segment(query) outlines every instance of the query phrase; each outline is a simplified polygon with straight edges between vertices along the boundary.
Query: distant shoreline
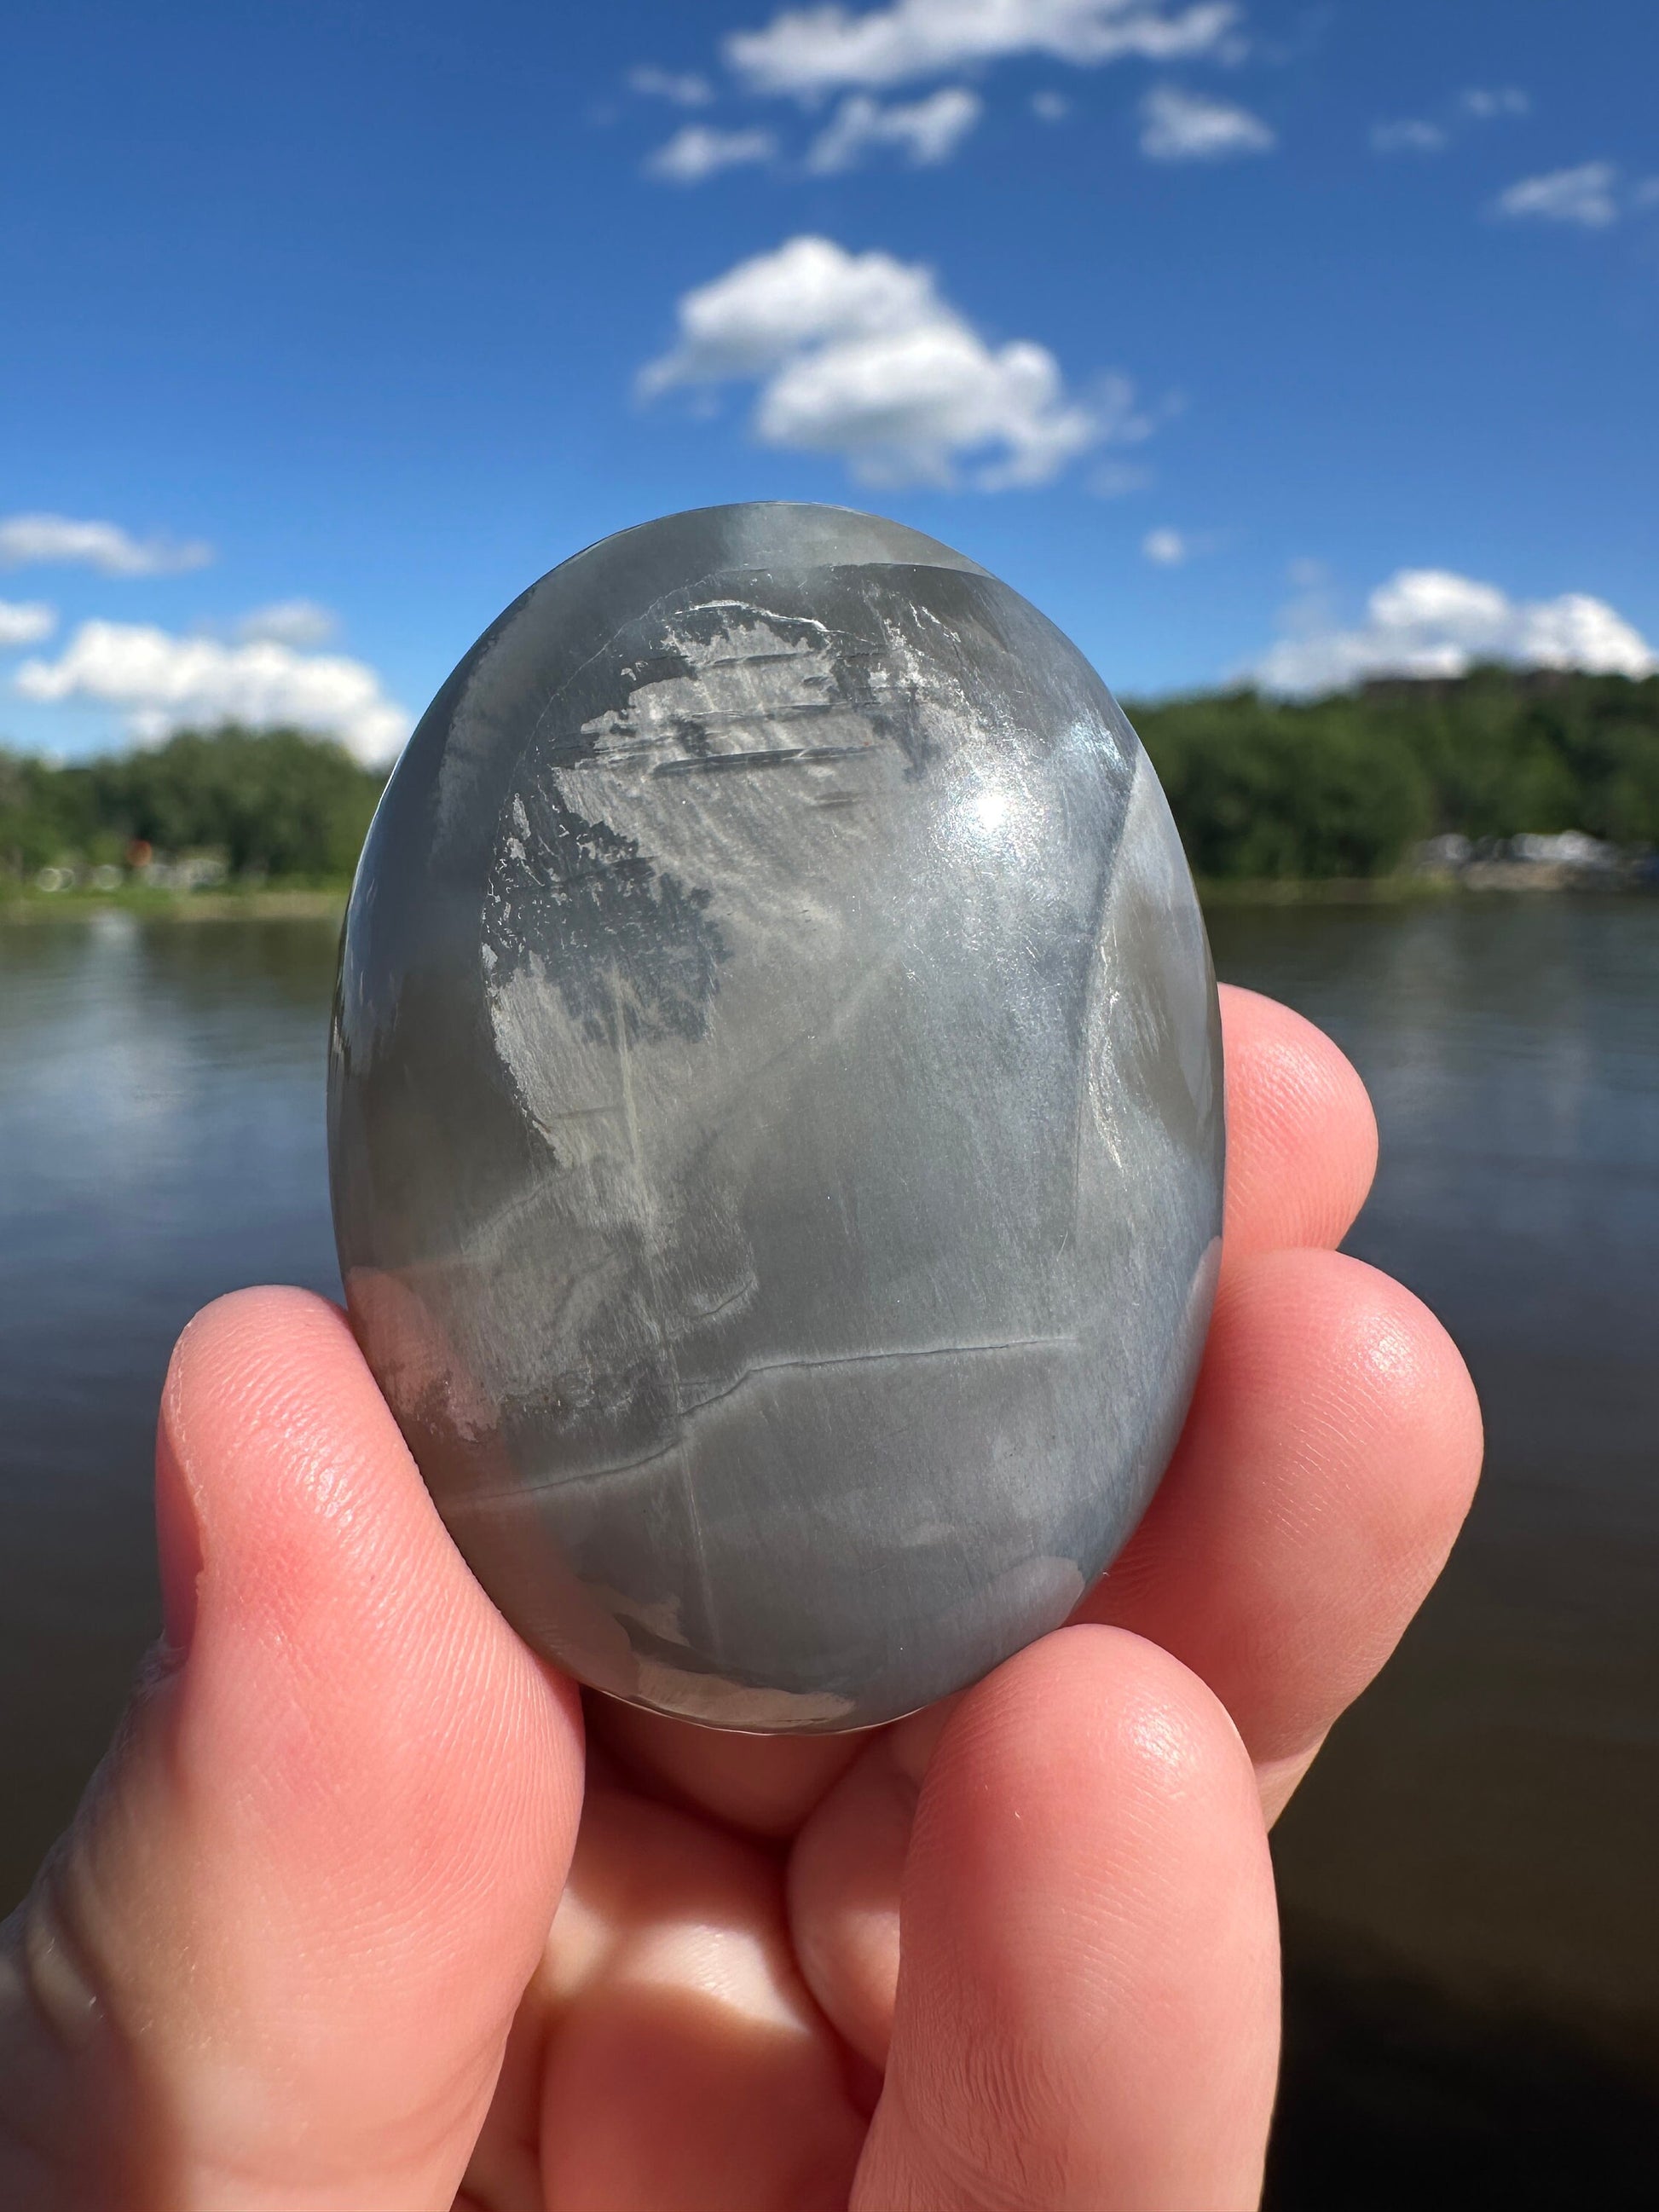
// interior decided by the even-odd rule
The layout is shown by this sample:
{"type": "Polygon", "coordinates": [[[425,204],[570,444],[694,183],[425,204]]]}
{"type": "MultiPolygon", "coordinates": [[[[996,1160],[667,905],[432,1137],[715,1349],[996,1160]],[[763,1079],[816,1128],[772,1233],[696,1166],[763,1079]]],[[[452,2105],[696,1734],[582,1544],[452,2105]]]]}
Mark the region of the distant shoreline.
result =
{"type": "MultiPolygon", "coordinates": [[[[1406,871],[1370,878],[1200,878],[1196,888],[1204,908],[1396,905],[1504,893],[1530,896],[1572,891],[1619,895],[1631,890],[1628,884],[1549,865],[1501,862],[1475,863],[1458,872],[1406,871]]],[[[84,918],[99,913],[126,913],[139,920],[186,922],[289,920],[340,922],[350,892],[349,882],[334,885],[267,885],[179,892],[140,889],[108,892],[75,890],[50,893],[32,890],[0,894],[0,923],[26,924],[84,918]]]]}
{"type": "Polygon", "coordinates": [[[185,892],[142,890],[114,891],[13,892],[0,900],[0,921],[23,924],[78,919],[105,913],[129,914],[136,919],[197,922],[235,920],[293,920],[341,921],[350,887],[343,884],[332,887],[269,885],[185,892]]]}
{"type": "Polygon", "coordinates": [[[1196,884],[1201,904],[1207,908],[1243,906],[1324,905],[1399,905],[1506,894],[1527,898],[1566,893],[1621,896],[1638,895],[1650,886],[1621,872],[1583,870],[1554,864],[1500,860],[1470,863],[1460,870],[1403,870],[1371,878],[1199,878],[1196,884]]]}

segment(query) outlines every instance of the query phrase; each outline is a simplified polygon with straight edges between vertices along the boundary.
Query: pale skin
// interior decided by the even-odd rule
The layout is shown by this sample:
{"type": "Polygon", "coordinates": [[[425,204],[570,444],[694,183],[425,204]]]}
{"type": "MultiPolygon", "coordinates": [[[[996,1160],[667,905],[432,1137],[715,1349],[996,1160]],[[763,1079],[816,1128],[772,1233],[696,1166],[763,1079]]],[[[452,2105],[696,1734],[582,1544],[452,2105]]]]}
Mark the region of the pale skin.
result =
{"type": "Polygon", "coordinates": [[[1375,1674],[1435,1578],[1468,1504],[1481,1452],[1473,1388],[1445,1332],[1401,1286],[1337,1251],[1375,1166],[1375,1126],[1358,1079],[1328,1039],[1271,1001],[1224,992],[1231,1158],[1221,1291],[1200,1386],[1176,1461],[1139,1534],[1077,1619],[943,1707],[857,1738],[726,1737],[596,1699],[582,1700],[505,1627],[451,1545],[340,1315],[297,1291],[248,1291],[208,1308],[180,1339],[163,1395],[157,1511],[168,1632],[71,1829],[13,1923],[0,1972],[0,2201],[27,2212],[1242,2212],[1258,2200],[1278,2052],[1278,1956],[1267,1832],[1340,1714],[1375,1674]]]}

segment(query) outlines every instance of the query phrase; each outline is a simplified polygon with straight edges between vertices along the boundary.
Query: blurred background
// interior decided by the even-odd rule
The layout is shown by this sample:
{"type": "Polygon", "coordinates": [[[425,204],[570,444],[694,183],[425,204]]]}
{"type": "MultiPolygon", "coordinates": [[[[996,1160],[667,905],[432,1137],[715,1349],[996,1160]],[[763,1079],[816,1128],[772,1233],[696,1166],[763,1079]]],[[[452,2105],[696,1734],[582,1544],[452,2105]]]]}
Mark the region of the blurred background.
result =
{"type": "Polygon", "coordinates": [[[1653,527],[1659,313],[1659,19],[1644,1],[878,0],[799,10],[768,0],[471,6],[12,0],[0,85],[0,1887],[10,1905],[91,1771],[156,1618],[147,1493],[155,1396],[173,1336],[204,1298],[270,1278],[336,1291],[321,1126],[325,1023],[343,891],[380,784],[419,711],[478,631],[536,575],[601,534],[677,507],[767,496],[870,505],[953,543],[1023,591],[1074,637],[1128,705],[1166,781],[1206,899],[1218,971],[1297,1006],[1350,1051],[1378,1104],[1383,1166],[1351,1249],[1401,1276],[1443,1315],[1475,1370],[1491,1433],[1485,1490],[1448,1575],[1376,1688],[1342,1724],[1275,1838],[1286,1926],[1287,2057],[1267,2201],[1275,2209],[1649,2203],[1659,2099],[1659,1499],[1654,1440],[1659,1403],[1659,535],[1653,527]]]}

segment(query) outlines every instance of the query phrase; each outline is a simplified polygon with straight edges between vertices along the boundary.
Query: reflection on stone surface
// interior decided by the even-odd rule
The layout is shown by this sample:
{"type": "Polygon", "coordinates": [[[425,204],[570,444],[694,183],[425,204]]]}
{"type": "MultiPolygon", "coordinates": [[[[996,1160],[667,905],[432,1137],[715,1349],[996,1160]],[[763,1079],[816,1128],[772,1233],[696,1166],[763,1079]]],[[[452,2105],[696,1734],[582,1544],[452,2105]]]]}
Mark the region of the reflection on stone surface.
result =
{"type": "Polygon", "coordinates": [[[446,1520],[483,1583],[527,1640],[592,1684],[659,1709],[743,1729],[822,1729],[878,1722],[948,1692],[1063,1618],[1139,1518],[1180,1426],[1208,1316],[1221,1212],[1220,1054],[1205,933],[1166,804],[1128,724],[1076,649],[1018,597],[961,556],[898,526],[838,510],[768,504],[678,515],[605,541],[549,574],[503,615],[446,684],[398,767],[364,851],[343,943],[330,1096],[336,1224],[354,1323],[446,1520]]]}

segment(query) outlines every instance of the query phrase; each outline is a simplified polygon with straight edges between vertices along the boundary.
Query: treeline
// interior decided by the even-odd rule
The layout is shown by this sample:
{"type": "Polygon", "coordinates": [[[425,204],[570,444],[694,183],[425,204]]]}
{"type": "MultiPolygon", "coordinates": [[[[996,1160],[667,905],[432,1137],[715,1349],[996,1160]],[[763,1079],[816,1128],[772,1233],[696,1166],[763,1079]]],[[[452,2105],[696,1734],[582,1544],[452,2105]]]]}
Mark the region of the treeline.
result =
{"type": "MultiPolygon", "coordinates": [[[[1659,680],[1489,669],[1448,681],[1386,681],[1310,702],[1287,702],[1243,690],[1129,707],[1164,785],[1196,874],[1212,878],[1365,877],[1395,869],[1417,842],[1452,831],[1477,841],[1576,830],[1626,848],[1659,846],[1659,680]]],[[[336,881],[349,875],[384,780],[331,741],[292,729],[258,733],[233,726],[178,735],[157,747],[64,766],[0,750],[0,872],[28,881],[43,870],[125,866],[145,846],[165,856],[211,851],[234,876],[336,881]]]]}
{"type": "Polygon", "coordinates": [[[1477,841],[1576,830],[1626,848],[1659,845],[1659,680],[1483,668],[1457,680],[1379,680],[1356,692],[1291,702],[1243,690],[1128,708],[1167,792],[1195,872],[1210,878],[1367,877],[1394,870],[1419,840],[1453,832],[1477,841]]]}
{"type": "Polygon", "coordinates": [[[210,732],[183,732],[155,748],[62,765],[0,750],[0,870],[28,880],[45,867],[127,866],[148,847],[159,856],[212,852],[234,877],[332,881],[350,875],[385,778],[363,768],[335,742],[295,730],[259,732],[229,726],[210,732]]]}

